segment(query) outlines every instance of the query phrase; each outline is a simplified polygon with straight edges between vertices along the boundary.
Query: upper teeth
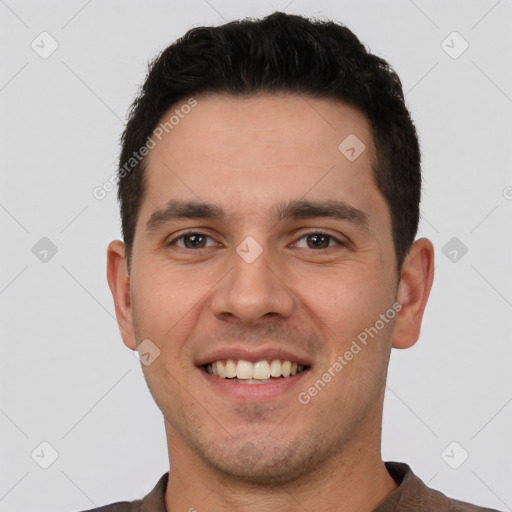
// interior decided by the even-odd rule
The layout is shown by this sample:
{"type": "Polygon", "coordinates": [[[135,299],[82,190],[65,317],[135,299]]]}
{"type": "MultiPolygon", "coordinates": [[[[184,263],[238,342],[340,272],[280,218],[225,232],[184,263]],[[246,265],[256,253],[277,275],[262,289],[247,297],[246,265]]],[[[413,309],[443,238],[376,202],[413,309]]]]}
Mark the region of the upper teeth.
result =
{"type": "Polygon", "coordinates": [[[235,360],[230,359],[226,360],[221,360],[211,363],[206,366],[207,371],[219,377],[224,378],[252,379],[263,380],[273,377],[287,377],[292,376],[304,369],[304,365],[289,361],[273,360],[262,360],[254,363],[244,360],[235,360]]]}

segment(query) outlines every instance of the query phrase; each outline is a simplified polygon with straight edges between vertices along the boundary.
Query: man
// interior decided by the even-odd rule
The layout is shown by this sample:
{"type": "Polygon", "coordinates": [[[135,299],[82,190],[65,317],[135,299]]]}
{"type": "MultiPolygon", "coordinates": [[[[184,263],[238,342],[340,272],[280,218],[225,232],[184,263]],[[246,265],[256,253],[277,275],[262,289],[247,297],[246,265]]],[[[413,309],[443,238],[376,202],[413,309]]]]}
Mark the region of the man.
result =
{"type": "Polygon", "coordinates": [[[425,486],[406,464],[383,462],[380,454],[382,409],[390,348],[408,348],[416,342],[433,280],[434,248],[428,239],[415,240],[418,225],[421,181],[420,154],[416,132],[404,102],[400,80],[385,61],[367,52],[355,35],[343,26],[277,13],[262,19],[194,29],[164,51],[154,62],[132,109],[122,140],[118,189],[124,242],[114,241],[108,247],[108,279],[124,344],[139,353],[148,386],[164,417],[171,468],[142,501],[118,503],[95,510],[110,511],[349,511],[466,511],[489,510],[451,499],[425,486]]]}

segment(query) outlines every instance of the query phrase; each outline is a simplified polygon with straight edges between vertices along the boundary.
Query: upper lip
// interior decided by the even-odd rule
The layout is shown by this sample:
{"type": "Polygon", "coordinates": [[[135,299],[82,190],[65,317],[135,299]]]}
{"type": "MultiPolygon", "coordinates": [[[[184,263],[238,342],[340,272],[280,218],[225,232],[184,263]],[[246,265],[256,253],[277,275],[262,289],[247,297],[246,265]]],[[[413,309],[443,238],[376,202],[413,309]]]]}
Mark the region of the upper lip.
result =
{"type": "Polygon", "coordinates": [[[253,349],[241,347],[225,347],[216,349],[201,356],[197,360],[195,364],[201,366],[221,360],[233,359],[234,360],[244,360],[254,362],[265,360],[280,360],[296,362],[305,366],[311,366],[311,362],[308,358],[291,352],[284,349],[280,349],[273,347],[253,349]]]}

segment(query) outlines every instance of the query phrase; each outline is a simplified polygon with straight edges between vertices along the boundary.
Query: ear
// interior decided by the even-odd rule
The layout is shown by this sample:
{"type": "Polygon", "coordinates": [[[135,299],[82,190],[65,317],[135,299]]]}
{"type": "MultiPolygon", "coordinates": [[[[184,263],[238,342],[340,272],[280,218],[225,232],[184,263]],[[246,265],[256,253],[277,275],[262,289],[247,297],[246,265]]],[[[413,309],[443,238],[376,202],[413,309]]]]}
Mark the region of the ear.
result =
{"type": "Polygon", "coordinates": [[[415,344],[419,337],[423,315],[433,282],[434,276],[434,246],[427,238],[422,238],[414,242],[403,263],[397,295],[397,300],[402,306],[396,321],[392,338],[392,347],[397,348],[408,348],[415,344]]]}
{"type": "Polygon", "coordinates": [[[116,315],[122,338],[125,345],[132,350],[136,350],[136,339],[133,328],[133,317],[130,296],[130,276],[127,270],[125,254],[125,246],[123,242],[116,240],[110,243],[107,249],[107,279],[114,301],[116,315]]]}

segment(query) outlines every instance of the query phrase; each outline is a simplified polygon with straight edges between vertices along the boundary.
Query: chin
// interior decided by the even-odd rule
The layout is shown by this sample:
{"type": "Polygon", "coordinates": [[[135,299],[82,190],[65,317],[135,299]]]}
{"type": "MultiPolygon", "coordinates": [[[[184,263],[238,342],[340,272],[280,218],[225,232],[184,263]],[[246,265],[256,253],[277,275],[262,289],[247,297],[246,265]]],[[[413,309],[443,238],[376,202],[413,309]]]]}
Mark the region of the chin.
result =
{"type": "Polygon", "coordinates": [[[277,487],[289,482],[296,480],[311,470],[316,459],[321,458],[322,447],[315,444],[313,440],[306,445],[299,441],[287,441],[286,444],[276,439],[274,445],[263,438],[257,441],[234,441],[219,443],[216,447],[210,443],[205,450],[201,450],[203,461],[209,466],[214,468],[226,478],[265,487],[277,487]],[[230,445],[230,449],[225,448],[230,445]]]}

